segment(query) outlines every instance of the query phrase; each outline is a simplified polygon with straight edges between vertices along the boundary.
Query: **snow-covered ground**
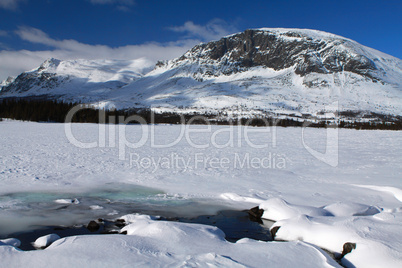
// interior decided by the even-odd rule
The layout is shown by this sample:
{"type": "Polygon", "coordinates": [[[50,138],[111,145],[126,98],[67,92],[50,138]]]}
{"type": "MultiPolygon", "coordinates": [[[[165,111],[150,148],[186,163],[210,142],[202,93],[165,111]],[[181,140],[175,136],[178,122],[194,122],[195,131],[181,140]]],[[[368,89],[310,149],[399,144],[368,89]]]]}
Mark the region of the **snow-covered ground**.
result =
{"type": "MultiPolygon", "coordinates": [[[[4,121],[0,125],[0,231],[4,234],[38,225],[86,223],[103,210],[111,219],[124,211],[108,211],[99,197],[112,199],[131,198],[139,202],[162,205],[172,210],[176,204],[188,202],[210,204],[211,210],[226,207],[240,210],[258,206],[264,209],[263,218],[274,220],[279,228],[275,237],[291,242],[266,242],[243,239],[235,243],[227,242],[219,229],[202,225],[160,221],[145,215],[129,215],[125,217],[129,225],[125,227],[128,235],[98,235],[61,238],[44,250],[23,252],[8,244],[17,245],[15,240],[3,241],[0,245],[0,267],[91,266],[128,266],[135,263],[141,266],[187,266],[316,267],[338,267],[337,263],[328,257],[319,247],[341,254],[343,244],[347,242],[356,243],[356,248],[342,259],[342,264],[351,267],[402,267],[402,179],[401,131],[361,131],[345,129],[255,128],[240,126],[184,126],[170,125],[142,126],[138,125],[50,124],[4,121]],[[54,219],[43,204],[65,205],[70,201],[71,218],[54,219]],[[90,218],[77,217],[73,210],[80,207],[90,218]],[[86,204],[85,196],[97,196],[86,204]],[[108,187],[116,192],[106,193],[108,187]]],[[[199,215],[211,213],[194,207],[199,215]]]]}

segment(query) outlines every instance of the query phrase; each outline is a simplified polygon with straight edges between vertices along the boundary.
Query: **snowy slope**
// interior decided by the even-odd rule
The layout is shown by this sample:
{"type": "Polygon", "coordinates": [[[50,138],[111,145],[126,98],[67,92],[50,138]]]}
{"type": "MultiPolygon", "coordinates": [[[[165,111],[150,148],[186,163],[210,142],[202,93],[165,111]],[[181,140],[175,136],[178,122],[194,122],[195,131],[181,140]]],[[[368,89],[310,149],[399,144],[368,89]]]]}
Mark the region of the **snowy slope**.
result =
{"type": "Polygon", "coordinates": [[[230,35],[216,41],[198,45],[193,48],[180,57],[167,62],[159,62],[153,70],[144,74],[149,66],[147,61],[64,61],[50,60],[36,70],[22,74],[1,90],[0,97],[45,95],[54,98],[94,103],[101,106],[121,108],[150,107],[157,111],[222,113],[225,117],[265,114],[280,116],[292,114],[300,116],[304,114],[313,115],[325,111],[361,111],[402,116],[402,60],[359,44],[352,40],[321,31],[300,29],[273,29],[263,28],[230,35]]]}
{"type": "MultiPolygon", "coordinates": [[[[180,107],[193,107],[199,110],[228,109],[235,113],[246,113],[264,111],[276,113],[303,113],[312,114],[325,110],[335,102],[339,101],[339,110],[363,110],[400,115],[402,111],[401,103],[402,61],[393,57],[363,46],[353,41],[330,34],[312,30],[282,29],[263,29],[261,30],[252,30],[226,37],[218,41],[198,45],[179,58],[168,62],[148,74],[142,80],[128,86],[126,91],[134,93],[132,99],[141,100],[147,105],[164,109],[180,107]]],[[[129,100],[121,105],[129,105],[129,100]]]]}
{"type": "Polygon", "coordinates": [[[145,59],[129,60],[73,60],[63,61],[52,58],[47,60],[38,68],[28,72],[23,73],[14,79],[9,78],[8,81],[4,81],[1,93],[1,97],[16,97],[46,96],[49,98],[59,98],[64,100],[80,102],[96,101],[107,99],[110,92],[122,87],[140,78],[145,73],[152,69],[152,63],[145,59]]]}

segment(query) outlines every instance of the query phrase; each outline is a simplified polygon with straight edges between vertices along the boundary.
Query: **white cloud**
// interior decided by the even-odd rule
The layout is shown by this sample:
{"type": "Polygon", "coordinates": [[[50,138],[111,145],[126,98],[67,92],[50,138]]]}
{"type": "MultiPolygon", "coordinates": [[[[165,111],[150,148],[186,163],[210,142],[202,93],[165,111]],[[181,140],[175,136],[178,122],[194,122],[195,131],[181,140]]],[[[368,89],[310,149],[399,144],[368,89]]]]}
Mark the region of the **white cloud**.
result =
{"type": "Polygon", "coordinates": [[[50,46],[57,46],[58,41],[55,40],[50,38],[46,33],[41,30],[31,27],[19,27],[19,28],[15,33],[23,40],[28,41],[34,43],[38,43],[50,46]]]}
{"type": "MultiPolygon", "coordinates": [[[[220,38],[225,35],[236,32],[236,29],[222,20],[216,19],[203,26],[195,24],[190,21],[181,26],[171,27],[168,29],[181,33],[185,35],[182,39],[176,42],[164,43],[151,42],[138,45],[129,45],[117,47],[112,47],[104,45],[93,45],[82,43],[76,40],[56,40],[40,29],[29,27],[20,27],[15,33],[23,40],[32,43],[46,45],[49,49],[41,51],[36,51],[22,50],[16,51],[4,50],[0,51],[0,82],[10,76],[15,76],[25,71],[38,67],[42,62],[51,57],[57,58],[62,60],[77,59],[132,59],[145,58],[154,62],[158,60],[167,60],[172,59],[181,55],[186,51],[202,41],[208,41],[220,38]]],[[[97,2],[118,2],[115,0],[91,0],[97,2]]]]}
{"type": "Polygon", "coordinates": [[[204,41],[209,41],[219,39],[224,36],[230,34],[237,32],[238,30],[233,26],[220,19],[214,19],[209,22],[205,25],[199,25],[195,24],[191,21],[184,22],[184,25],[180,26],[169,27],[169,29],[173,31],[187,34],[187,37],[195,38],[199,38],[204,41]]]}
{"type": "Polygon", "coordinates": [[[16,34],[22,39],[30,42],[49,46],[54,49],[55,52],[59,52],[68,57],[93,59],[98,58],[108,58],[121,59],[145,57],[155,60],[162,59],[166,59],[177,56],[184,52],[199,41],[197,40],[186,40],[164,44],[155,42],[138,45],[130,45],[117,47],[115,48],[104,45],[91,45],[79,42],[75,40],[57,40],[50,37],[45,33],[39,29],[28,27],[20,27],[16,34]]]}
{"type": "Polygon", "coordinates": [[[39,29],[28,27],[21,27],[15,32],[21,39],[29,42],[49,46],[49,50],[37,51],[22,50],[16,51],[12,51],[6,50],[0,51],[0,82],[10,76],[15,76],[25,71],[38,67],[42,62],[51,57],[64,60],[73,59],[131,59],[146,58],[154,62],[158,60],[168,60],[179,56],[199,42],[199,40],[189,39],[180,41],[161,44],[156,42],[137,45],[131,45],[116,47],[111,47],[104,45],[91,45],[79,42],[75,40],[57,40],[52,38],[47,34],[39,29]]]}
{"type": "Polygon", "coordinates": [[[25,2],[27,0],[0,0],[0,8],[6,9],[9,10],[16,10],[21,2],[25,2]]]}
{"type": "Polygon", "coordinates": [[[0,36],[7,36],[8,35],[7,31],[1,30],[0,31],[0,36]]]}

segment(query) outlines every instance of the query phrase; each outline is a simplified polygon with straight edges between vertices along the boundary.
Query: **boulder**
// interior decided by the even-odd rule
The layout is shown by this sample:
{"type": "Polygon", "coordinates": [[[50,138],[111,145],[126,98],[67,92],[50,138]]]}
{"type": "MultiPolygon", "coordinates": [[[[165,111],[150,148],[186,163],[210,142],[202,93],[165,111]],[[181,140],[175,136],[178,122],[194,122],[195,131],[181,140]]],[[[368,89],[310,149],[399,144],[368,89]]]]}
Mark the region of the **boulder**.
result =
{"type": "Polygon", "coordinates": [[[348,242],[343,245],[343,250],[341,256],[341,258],[345,256],[345,255],[349,253],[354,249],[356,249],[356,243],[348,242]]]}
{"type": "Polygon", "coordinates": [[[96,222],[94,221],[90,221],[88,225],[87,224],[87,229],[91,232],[95,232],[99,230],[100,229],[100,225],[96,222]]]}
{"type": "Polygon", "coordinates": [[[271,229],[270,230],[271,236],[273,241],[274,239],[275,241],[275,237],[277,232],[280,228],[280,226],[276,226],[271,229]]]}
{"type": "Polygon", "coordinates": [[[124,219],[117,219],[115,222],[115,226],[119,227],[120,228],[124,227],[126,224],[124,219]]]}
{"type": "Polygon", "coordinates": [[[264,210],[259,208],[258,206],[256,207],[254,207],[249,210],[248,209],[248,214],[251,221],[254,221],[262,224],[262,220],[261,218],[264,212],[264,210]]]}

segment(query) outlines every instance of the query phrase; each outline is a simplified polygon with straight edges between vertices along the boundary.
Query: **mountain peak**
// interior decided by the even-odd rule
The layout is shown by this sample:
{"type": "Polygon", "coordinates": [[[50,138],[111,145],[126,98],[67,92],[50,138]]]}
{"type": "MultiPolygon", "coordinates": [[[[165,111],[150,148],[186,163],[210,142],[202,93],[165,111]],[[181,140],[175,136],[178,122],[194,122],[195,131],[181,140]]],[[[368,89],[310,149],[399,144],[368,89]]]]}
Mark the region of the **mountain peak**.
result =
{"type": "Polygon", "coordinates": [[[251,30],[255,30],[269,32],[274,33],[285,36],[297,38],[308,37],[306,38],[323,39],[341,39],[348,40],[354,42],[353,40],[345,38],[341,36],[327,32],[313,29],[291,28],[271,28],[263,27],[265,28],[249,29],[251,30]]]}
{"type": "Polygon", "coordinates": [[[224,37],[220,40],[201,44],[196,46],[177,59],[173,61],[172,65],[179,65],[191,63],[215,66],[206,74],[214,76],[224,74],[230,74],[247,70],[251,67],[261,66],[277,70],[293,67],[298,75],[304,76],[310,73],[317,73],[328,74],[349,71],[366,77],[374,81],[382,80],[383,75],[382,66],[384,54],[378,53],[374,50],[365,47],[352,40],[321,31],[304,29],[262,28],[260,29],[251,29],[224,37]]]}
{"type": "Polygon", "coordinates": [[[38,69],[38,71],[48,70],[53,69],[55,69],[60,65],[61,61],[61,60],[53,58],[49,58],[42,63],[38,69]]]}

